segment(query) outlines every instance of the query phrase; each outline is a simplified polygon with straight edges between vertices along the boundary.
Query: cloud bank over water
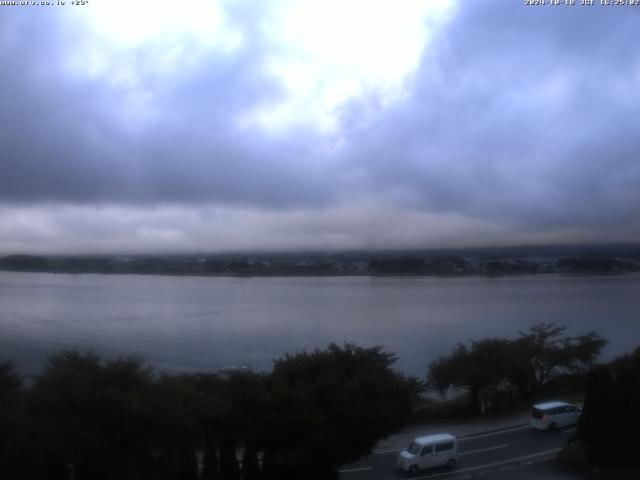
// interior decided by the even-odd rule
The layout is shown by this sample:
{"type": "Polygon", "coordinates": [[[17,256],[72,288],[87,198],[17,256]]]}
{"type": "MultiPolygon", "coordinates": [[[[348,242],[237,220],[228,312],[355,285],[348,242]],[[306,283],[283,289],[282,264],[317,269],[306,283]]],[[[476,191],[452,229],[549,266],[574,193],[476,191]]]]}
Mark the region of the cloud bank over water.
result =
{"type": "Polygon", "coordinates": [[[168,4],[129,12],[121,5],[43,10],[4,6],[0,16],[0,119],[0,253],[37,252],[187,251],[191,250],[393,248],[640,240],[640,52],[634,45],[640,26],[639,9],[572,6],[536,8],[493,0],[471,2],[425,1],[405,2],[271,2],[258,8],[254,2],[193,2],[190,10],[177,12],[168,4]]]}

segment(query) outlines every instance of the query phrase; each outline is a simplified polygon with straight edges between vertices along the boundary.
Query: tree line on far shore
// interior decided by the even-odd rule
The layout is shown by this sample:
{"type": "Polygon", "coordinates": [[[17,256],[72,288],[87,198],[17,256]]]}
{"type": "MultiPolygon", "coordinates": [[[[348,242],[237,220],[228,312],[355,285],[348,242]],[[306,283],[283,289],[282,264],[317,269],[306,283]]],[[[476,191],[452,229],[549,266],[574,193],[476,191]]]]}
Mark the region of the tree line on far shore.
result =
{"type": "MultiPolygon", "coordinates": [[[[476,414],[508,396],[507,406],[513,406],[513,399],[529,402],[568,386],[582,394],[589,372],[599,371],[595,363],[606,341],[593,331],[576,337],[565,336],[565,327],[540,323],[513,340],[493,338],[457,345],[450,354],[431,362],[425,381],[400,374],[392,368],[397,358],[380,347],[364,348],[351,344],[285,356],[275,361],[271,373],[238,372],[222,376],[214,373],[156,374],[138,357],[104,358],[89,352],[63,351],[49,358],[40,374],[26,381],[16,371],[11,362],[0,363],[0,478],[19,478],[29,480],[207,480],[338,479],[337,468],[370,453],[377,442],[417,419],[416,413],[425,403],[425,390],[443,393],[452,387],[466,391],[468,414],[476,414]]],[[[591,399],[618,382],[607,400],[610,410],[625,401],[629,379],[637,379],[638,369],[590,378],[586,391],[591,399]]],[[[590,400],[585,410],[590,426],[580,428],[585,439],[603,425],[592,420],[606,400],[590,400]]]]}
{"type": "Polygon", "coordinates": [[[410,252],[378,252],[374,255],[370,252],[365,252],[276,254],[180,255],[85,255],[57,256],[11,255],[0,258],[0,271],[71,273],[182,275],[245,276],[354,275],[493,275],[548,274],[552,273],[573,274],[595,273],[602,274],[628,273],[640,271],[640,246],[618,247],[573,247],[506,249],[487,249],[410,252]]]}

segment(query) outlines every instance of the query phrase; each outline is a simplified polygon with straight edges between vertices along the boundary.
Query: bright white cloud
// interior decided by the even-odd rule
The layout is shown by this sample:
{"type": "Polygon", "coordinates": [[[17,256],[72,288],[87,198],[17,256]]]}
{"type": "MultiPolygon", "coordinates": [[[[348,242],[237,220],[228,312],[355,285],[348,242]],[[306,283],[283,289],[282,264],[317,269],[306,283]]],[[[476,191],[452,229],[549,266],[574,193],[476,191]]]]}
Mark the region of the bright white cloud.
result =
{"type": "Polygon", "coordinates": [[[153,102],[162,92],[159,79],[170,78],[196,66],[212,54],[230,55],[241,46],[243,41],[242,33],[231,25],[220,2],[209,0],[190,0],[179,2],[164,0],[108,0],[93,2],[85,8],[68,9],[62,20],[69,39],[65,65],[68,75],[89,79],[122,93],[125,100],[121,106],[125,111],[124,117],[134,122],[145,122],[153,119],[153,102]]]}
{"type": "Polygon", "coordinates": [[[230,30],[226,24],[224,10],[217,0],[187,0],[179,2],[168,0],[104,0],[91,3],[91,7],[86,9],[78,9],[78,13],[88,18],[93,29],[100,34],[106,36],[117,46],[135,47],[165,39],[186,36],[195,38],[202,42],[213,43],[221,42],[231,45],[238,40],[236,33],[230,30]]]}
{"type": "MultiPolygon", "coordinates": [[[[411,74],[417,69],[424,49],[428,48],[430,35],[450,17],[453,10],[453,0],[404,0],[400,3],[389,0],[281,0],[258,6],[262,11],[252,33],[264,36],[260,40],[264,49],[264,58],[255,65],[258,75],[269,74],[284,86],[281,98],[252,106],[236,118],[240,126],[257,125],[272,132],[281,131],[296,125],[309,125],[324,131],[333,131],[338,125],[339,106],[363,94],[375,95],[382,106],[400,99],[408,92],[411,74]]],[[[231,1],[191,0],[178,3],[166,0],[110,0],[92,3],[89,8],[74,9],[68,19],[67,30],[80,32],[81,36],[69,50],[67,65],[71,73],[97,80],[126,93],[128,116],[144,120],[152,117],[154,99],[161,93],[149,78],[169,76],[211,60],[211,55],[230,55],[243,44],[245,33],[235,25],[229,14],[234,5],[231,1]]]]}
{"type": "Polygon", "coordinates": [[[400,2],[387,0],[291,0],[283,3],[265,27],[268,35],[278,47],[268,60],[268,69],[286,85],[287,95],[282,103],[258,107],[248,119],[272,129],[283,129],[299,121],[309,122],[326,130],[332,130],[337,124],[336,109],[345,102],[360,95],[375,93],[383,104],[399,99],[406,93],[406,81],[418,66],[422,52],[427,47],[431,30],[442,24],[451,15],[453,2],[449,0],[408,0],[400,2]]]}

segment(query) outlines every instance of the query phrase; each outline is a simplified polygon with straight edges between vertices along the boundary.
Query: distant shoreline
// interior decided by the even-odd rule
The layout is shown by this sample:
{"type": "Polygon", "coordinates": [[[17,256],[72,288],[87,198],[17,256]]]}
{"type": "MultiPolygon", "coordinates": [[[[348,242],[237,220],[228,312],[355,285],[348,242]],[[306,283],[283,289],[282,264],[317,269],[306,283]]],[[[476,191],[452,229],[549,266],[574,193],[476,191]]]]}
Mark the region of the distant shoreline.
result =
{"type": "Polygon", "coordinates": [[[528,263],[525,269],[522,265],[502,261],[498,263],[494,261],[490,264],[483,263],[474,267],[465,267],[464,269],[440,267],[435,271],[428,271],[428,267],[423,267],[419,270],[398,270],[390,268],[386,271],[369,268],[359,270],[348,265],[340,265],[333,268],[308,268],[301,266],[286,268],[270,269],[245,267],[240,271],[227,270],[223,271],[203,271],[197,268],[192,269],[183,266],[173,269],[169,267],[156,269],[118,268],[98,269],[88,265],[74,265],[73,269],[60,266],[53,268],[22,267],[0,265],[0,271],[10,273],[36,273],[77,275],[82,274],[113,275],[134,275],[180,277],[240,278],[334,277],[405,278],[454,278],[473,277],[494,278],[524,276],[563,275],[588,275],[611,276],[626,274],[640,273],[640,268],[636,262],[619,260],[607,261],[598,269],[598,264],[586,263],[578,259],[560,259],[553,264],[542,264],[528,263]]]}
{"type": "Polygon", "coordinates": [[[11,255],[0,258],[0,271],[78,274],[82,273],[105,274],[129,274],[177,276],[236,277],[333,277],[356,276],[383,277],[432,277],[443,278],[473,276],[496,277],[519,275],[562,274],[592,274],[603,275],[640,272],[640,244],[623,245],[557,246],[482,248],[455,250],[390,251],[256,253],[157,255],[73,255],[59,256],[11,255]]]}

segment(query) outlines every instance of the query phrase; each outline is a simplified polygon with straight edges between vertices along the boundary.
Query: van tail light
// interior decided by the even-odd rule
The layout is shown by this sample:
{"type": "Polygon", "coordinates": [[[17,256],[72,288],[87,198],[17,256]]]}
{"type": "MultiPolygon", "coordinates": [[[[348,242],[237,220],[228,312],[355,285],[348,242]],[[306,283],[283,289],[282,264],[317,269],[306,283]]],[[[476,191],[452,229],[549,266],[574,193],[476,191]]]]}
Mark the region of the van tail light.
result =
{"type": "Polygon", "coordinates": [[[546,414],[545,413],[542,417],[542,421],[545,422],[547,422],[549,420],[549,416],[546,414]]]}

